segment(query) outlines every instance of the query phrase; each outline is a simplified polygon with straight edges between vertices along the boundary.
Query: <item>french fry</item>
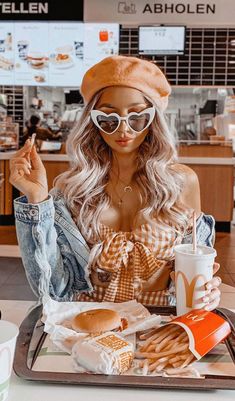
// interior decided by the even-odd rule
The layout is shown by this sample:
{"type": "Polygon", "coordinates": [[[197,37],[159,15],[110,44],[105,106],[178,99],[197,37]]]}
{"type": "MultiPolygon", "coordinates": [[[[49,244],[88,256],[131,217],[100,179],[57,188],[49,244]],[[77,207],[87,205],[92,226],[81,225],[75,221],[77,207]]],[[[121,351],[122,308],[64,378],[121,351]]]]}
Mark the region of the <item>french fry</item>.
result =
{"type": "Polygon", "coordinates": [[[146,348],[145,352],[150,352],[155,350],[155,344],[152,344],[148,345],[147,350],[146,348]]]}
{"type": "MultiPolygon", "coordinates": [[[[135,354],[136,359],[140,359],[139,366],[143,368],[144,374],[148,374],[145,372],[155,372],[157,373],[163,371],[173,375],[189,374],[193,371],[188,368],[195,358],[189,349],[189,340],[188,335],[182,327],[178,325],[168,325],[142,334],[140,339],[145,339],[135,354]]],[[[191,373],[195,376],[195,372],[191,373]]]]}
{"type": "Polygon", "coordinates": [[[188,347],[187,343],[182,345],[178,345],[172,348],[171,350],[159,352],[158,353],[154,352],[136,352],[135,355],[136,358],[155,358],[157,359],[161,357],[173,354],[186,350],[188,347]]]}
{"type": "Polygon", "coordinates": [[[157,371],[155,372],[159,372],[162,371],[167,364],[167,362],[165,362],[157,366],[155,370],[157,371]]]}
{"type": "Polygon", "coordinates": [[[181,367],[183,368],[187,366],[192,362],[195,357],[193,354],[189,355],[188,357],[182,365],[181,367]]]}
{"type": "Polygon", "coordinates": [[[172,364],[176,362],[181,361],[181,357],[182,356],[178,355],[176,356],[175,356],[169,359],[169,364],[172,364]]]}
{"type": "Polygon", "coordinates": [[[141,351],[146,351],[149,345],[153,343],[151,342],[155,341],[153,340],[158,337],[158,333],[153,335],[149,338],[148,337],[148,341],[147,339],[145,343],[141,348],[141,351]]]}
{"type": "Polygon", "coordinates": [[[186,332],[184,331],[178,336],[177,341],[177,342],[181,341],[185,339],[186,340],[188,340],[188,336],[186,332]]]}
{"type": "Polygon", "coordinates": [[[169,343],[164,350],[166,350],[171,349],[172,345],[177,345],[182,344],[180,345],[187,343],[188,345],[188,337],[186,334],[186,337],[182,338],[184,337],[180,338],[180,335],[178,339],[174,339],[171,341],[169,343]]]}
{"type": "MultiPolygon", "coordinates": [[[[172,348],[173,345],[177,343],[176,342],[175,339],[172,339],[172,341],[171,339],[165,347],[164,350],[166,351],[172,348]]],[[[156,347],[155,348],[156,350],[156,347]]]]}
{"type": "Polygon", "coordinates": [[[178,328],[179,327],[173,327],[167,326],[169,327],[168,330],[164,331],[164,333],[158,337],[154,337],[156,338],[152,341],[155,343],[159,343],[165,338],[169,335],[175,333],[173,332],[177,332],[178,328]]]}
{"type": "Polygon", "coordinates": [[[172,366],[175,368],[182,367],[182,362],[180,359],[179,361],[172,363],[172,366]]]}
{"type": "Polygon", "coordinates": [[[145,340],[152,336],[152,335],[156,333],[156,332],[159,328],[155,329],[154,329],[150,331],[148,329],[148,332],[144,333],[139,335],[139,339],[141,340],[145,340]]]}
{"type": "Polygon", "coordinates": [[[152,363],[149,363],[149,370],[150,372],[155,370],[156,368],[157,367],[163,364],[164,362],[164,364],[168,364],[169,359],[167,358],[169,357],[163,357],[152,363]]]}
{"type": "Polygon", "coordinates": [[[171,339],[175,338],[175,333],[173,333],[171,334],[166,337],[159,343],[158,344],[155,349],[155,352],[159,352],[168,344],[169,340],[173,340],[171,339]]]}
{"type": "Polygon", "coordinates": [[[27,159],[30,164],[30,168],[32,168],[30,161],[30,154],[34,145],[36,136],[36,133],[33,133],[30,141],[30,147],[28,152],[27,159]]]}
{"type": "Polygon", "coordinates": [[[194,376],[199,377],[200,377],[200,373],[197,370],[190,366],[188,366],[184,368],[167,368],[165,372],[169,375],[184,375],[188,373],[194,373],[194,376]]]}

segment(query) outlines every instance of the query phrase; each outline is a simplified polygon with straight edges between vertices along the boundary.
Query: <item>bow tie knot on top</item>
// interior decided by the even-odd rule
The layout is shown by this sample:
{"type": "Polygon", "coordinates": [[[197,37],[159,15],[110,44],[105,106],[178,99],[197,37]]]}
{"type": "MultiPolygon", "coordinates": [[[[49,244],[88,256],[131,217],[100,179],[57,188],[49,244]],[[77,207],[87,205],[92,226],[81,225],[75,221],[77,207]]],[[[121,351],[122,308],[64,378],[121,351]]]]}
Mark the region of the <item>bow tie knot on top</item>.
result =
{"type": "Polygon", "coordinates": [[[122,302],[126,300],[134,299],[140,291],[142,283],[147,281],[155,272],[160,276],[169,262],[165,260],[160,260],[156,258],[150,248],[141,242],[135,232],[115,232],[106,230],[102,246],[102,251],[97,260],[97,267],[105,272],[112,273],[103,301],[116,302],[122,302]]]}
{"type": "Polygon", "coordinates": [[[114,272],[121,268],[122,264],[127,269],[131,258],[135,257],[137,253],[145,254],[146,257],[150,252],[148,248],[144,245],[138,241],[135,241],[134,235],[130,232],[121,232],[117,233],[111,233],[107,235],[103,243],[103,249],[101,254],[98,259],[98,266],[106,271],[110,271],[114,272]]]}
{"type": "Polygon", "coordinates": [[[132,241],[128,240],[126,243],[126,250],[128,253],[132,251],[134,247],[134,243],[132,241]]]}

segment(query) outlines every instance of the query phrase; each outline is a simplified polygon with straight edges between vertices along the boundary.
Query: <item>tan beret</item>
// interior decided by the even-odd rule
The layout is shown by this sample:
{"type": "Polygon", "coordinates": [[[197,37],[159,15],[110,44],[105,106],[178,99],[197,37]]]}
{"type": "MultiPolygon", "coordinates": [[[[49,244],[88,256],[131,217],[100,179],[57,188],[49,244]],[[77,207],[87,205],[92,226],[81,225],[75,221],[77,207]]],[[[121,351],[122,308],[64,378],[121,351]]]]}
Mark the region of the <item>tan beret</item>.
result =
{"type": "Polygon", "coordinates": [[[104,88],[112,86],[122,86],[134,88],[139,90],[157,103],[160,108],[164,110],[167,106],[168,102],[168,97],[171,92],[171,88],[165,76],[155,63],[135,57],[122,56],[121,55],[108,57],[91,67],[85,74],[83,78],[80,90],[85,102],[87,104],[98,91],[104,88]]]}

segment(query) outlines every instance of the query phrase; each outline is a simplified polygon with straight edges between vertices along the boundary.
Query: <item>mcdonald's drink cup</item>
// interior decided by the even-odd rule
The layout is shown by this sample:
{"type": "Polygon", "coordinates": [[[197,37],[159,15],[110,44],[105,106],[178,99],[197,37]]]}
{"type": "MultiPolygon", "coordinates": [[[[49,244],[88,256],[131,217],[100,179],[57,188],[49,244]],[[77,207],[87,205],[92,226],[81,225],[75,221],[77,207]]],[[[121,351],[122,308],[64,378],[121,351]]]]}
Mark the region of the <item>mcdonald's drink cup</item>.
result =
{"type": "Polygon", "coordinates": [[[14,324],[8,321],[0,320],[0,401],[4,401],[7,399],[9,388],[10,378],[12,370],[14,356],[16,340],[19,332],[18,327],[14,324]]]}
{"type": "Polygon", "coordinates": [[[216,250],[210,247],[197,245],[197,251],[193,251],[193,244],[181,244],[174,247],[175,256],[175,276],[176,298],[176,305],[177,315],[179,316],[188,312],[193,309],[202,309],[206,304],[201,300],[206,294],[205,284],[213,278],[213,266],[216,255],[216,250]]]}

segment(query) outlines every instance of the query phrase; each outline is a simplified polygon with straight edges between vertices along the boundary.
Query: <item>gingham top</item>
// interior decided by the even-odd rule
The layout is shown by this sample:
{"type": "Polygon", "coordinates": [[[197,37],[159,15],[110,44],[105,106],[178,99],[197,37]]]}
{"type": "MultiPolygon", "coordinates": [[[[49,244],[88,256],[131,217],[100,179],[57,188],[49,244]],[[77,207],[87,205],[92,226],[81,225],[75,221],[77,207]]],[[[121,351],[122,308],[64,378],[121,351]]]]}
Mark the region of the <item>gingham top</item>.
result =
{"type": "MultiPolygon", "coordinates": [[[[169,276],[172,269],[174,256],[173,252],[174,246],[181,243],[183,235],[170,227],[160,228],[154,223],[145,223],[130,232],[115,232],[113,229],[102,224],[100,233],[103,244],[102,250],[91,272],[91,279],[94,289],[92,293],[82,293],[78,295],[77,301],[90,301],[99,302],[103,301],[116,302],[123,302],[129,300],[134,299],[146,305],[168,305],[170,294],[168,289],[169,283],[169,276]]],[[[192,214],[192,210],[185,211],[190,218],[192,214]]]]}

